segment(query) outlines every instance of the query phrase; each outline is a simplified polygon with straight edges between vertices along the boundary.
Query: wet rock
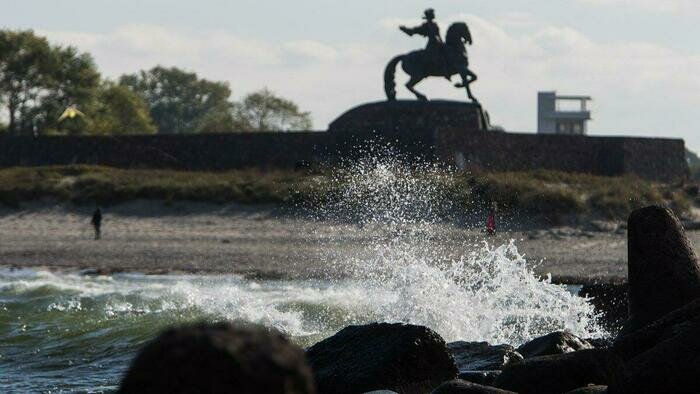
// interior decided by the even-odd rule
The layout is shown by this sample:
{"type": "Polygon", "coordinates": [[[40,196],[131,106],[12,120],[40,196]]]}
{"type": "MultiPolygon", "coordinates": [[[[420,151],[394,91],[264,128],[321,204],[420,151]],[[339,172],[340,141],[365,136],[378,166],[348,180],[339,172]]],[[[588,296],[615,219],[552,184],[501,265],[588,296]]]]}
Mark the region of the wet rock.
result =
{"type": "Polygon", "coordinates": [[[668,327],[656,345],[626,362],[623,372],[616,383],[610,385],[609,392],[613,394],[680,393],[696,393],[700,392],[698,385],[700,369],[700,315],[696,315],[694,318],[672,327],[668,327]]]}
{"type": "Polygon", "coordinates": [[[578,337],[570,333],[561,331],[557,331],[534,339],[520,346],[517,350],[523,357],[528,358],[540,356],[560,354],[572,352],[585,349],[591,349],[594,347],[585,340],[578,337]]]}
{"type": "Polygon", "coordinates": [[[490,370],[488,371],[465,371],[459,373],[459,379],[465,380],[473,383],[490,386],[500,374],[501,370],[490,370]]]}
{"type": "Polygon", "coordinates": [[[628,220],[628,259],[629,305],[630,316],[622,330],[623,334],[639,329],[670,312],[700,297],[700,265],[689,241],[677,217],[668,209],[656,205],[633,211],[628,220]]]}
{"type": "Polygon", "coordinates": [[[460,372],[471,371],[494,370],[499,370],[511,363],[520,361],[524,358],[510,345],[500,345],[492,346],[485,342],[472,342],[458,341],[447,344],[447,346],[455,361],[457,367],[460,372]]]}
{"type": "Polygon", "coordinates": [[[249,393],[311,394],[315,392],[311,370],[307,364],[303,350],[292,344],[279,332],[258,326],[219,323],[215,324],[197,324],[168,329],[146,345],[138,354],[121,382],[119,393],[187,393],[197,392],[220,393],[226,392],[249,393]]]}
{"type": "Polygon", "coordinates": [[[612,350],[624,360],[630,360],[640,355],[665,341],[670,339],[677,335],[685,332],[693,327],[698,327],[698,320],[700,320],[700,298],[674,311],[650,324],[645,327],[627,335],[621,335],[617,337],[613,345],[612,350]]]}
{"type": "Polygon", "coordinates": [[[567,394],[603,394],[608,392],[608,386],[602,385],[590,385],[588,386],[579,388],[566,393],[567,394]]]}
{"type": "Polygon", "coordinates": [[[611,339],[609,338],[585,338],[584,340],[590,344],[593,348],[600,349],[607,349],[611,348],[613,343],[611,339]]]}
{"type": "Polygon", "coordinates": [[[616,375],[621,371],[622,362],[615,354],[607,350],[597,349],[587,349],[569,353],[554,355],[534,357],[506,367],[495,381],[494,386],[502,389],[514,391],[523,394],[559,394],[591,384],[597,384],[608,385],[613,382],[616,375]]]}
{"type": "Polygon", "coordinates": [[[434,390],[431,394],[516,394],[510,391],[502,390],[497,388],[473,383],[468,381],[458,379],[450,381],[444,383],[434,390]]]}
{"type": "Polygon", "coordinates": [[[598,322],[609,332],[618,333],[629,316],[628,301],[628,287],[627,283],[595,283],[583,285],[578,295],[590,298],[590,302],[594,307],[599,316],[598,322]]]}
{"type": "Polygon", "coordinates": [[[375,323],[361,326],[349,326],[332,336],[314,345],[307,350],[307,357],[314,372],[319,392],[339,394],[363,392],[382,389],[406,393],[426,393],[443,382],[457,377],[457,369],[444,341],[438,334],[426,327],[402,324],[375,323]]]}

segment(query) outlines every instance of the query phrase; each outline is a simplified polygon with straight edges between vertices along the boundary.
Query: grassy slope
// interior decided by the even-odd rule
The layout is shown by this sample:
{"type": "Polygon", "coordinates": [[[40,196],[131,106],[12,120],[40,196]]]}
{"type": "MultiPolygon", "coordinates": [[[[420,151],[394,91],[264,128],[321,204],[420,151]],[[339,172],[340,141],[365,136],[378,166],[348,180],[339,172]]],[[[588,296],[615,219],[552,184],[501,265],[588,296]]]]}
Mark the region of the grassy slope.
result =
{"type": "MultiPolygon", "coordinates": [[[[0,169],[0,202],[14,207],[22,202],[49,197],[68,202],[109,204],[137,199],[188,200],[207,202],[271,203],[291,204],[308,201],[314,202],[330,198],[342,187],[342,177],[289,171],[276,171],[242,170],[218,172],[196,172],[136,169],[125,170],[98,166],[53,166],[49,167],[23,167],[0,169]]],[[[678,212],[686,211],[691,203],[682,190],[629,177],[612,178],[544,171],[477,174],[453,174],[437,176],[424,174],[425,178],[436,184],[444,197],[456,201],[466,209],[486,206],[488,201],[495,200],[503,210],[535,215],[594,215],[612,218],[624,218],[634,208],[654,203],[666,203],[678,212]]]]}

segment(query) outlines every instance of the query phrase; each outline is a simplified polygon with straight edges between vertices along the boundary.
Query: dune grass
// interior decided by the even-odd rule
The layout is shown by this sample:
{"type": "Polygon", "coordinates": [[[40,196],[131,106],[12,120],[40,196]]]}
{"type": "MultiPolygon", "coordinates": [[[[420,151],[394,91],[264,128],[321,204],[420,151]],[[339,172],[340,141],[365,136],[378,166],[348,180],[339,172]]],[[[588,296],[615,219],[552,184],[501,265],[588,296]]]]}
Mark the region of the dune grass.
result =
{"type": "Polygon", "coordinates": [[[632,210],[652,204],[660,204],[667,205],[679,215],[690,209],[691,200],[680,187],[649,182],[635,177],[606,177],[548,171],[522,172],[490,173],[468,178],[467,182],[478,200],[486,201],[493,200],[510,209],[528,214],[536,214],[540,212],[547,212],[551,215],[572,215],[590,214],[612,219],[625,219],[632,210]]]}
{"type": "MultiPolygon", "coordinates": [[[[111,204],[139,199],[152,199],[168,201],[193,201],[217,203],[234,202],[249,204],[294,204],[313,203],[330,198],[343,187],[343,178],[323,172],[240,170],[216,172],[200,172],[142,169],[121,169],[97,166],[76,165],[72,166],[23,167],[0,169],[0,203],[11,206],[18,206],[25,202],[46,198],[78,204],[111,204]]],[[[690,208],[690,200],[681,189],[629,177],[604,177],[547,171],[531,171],[475,174],[455,173],[435,177],[430,174],[415,174],[411,176],[424,176],[436,184],[442,198],[448,198],[466,210],[486,207],[490,201],[497,201],[502,211],[531,215],[563,216],[568,215],[596,215],[613,219],[623,219],[635,208],[651,204],[665,204],[681,214],[690,208]]]]}
{"type": "Polygon", "coordinates": [[[216,172],[195,172],[166,170],[134,169],[125,170],[107,167],[78,165],[76,166],[18,167],[0,170],[0,202],[10,205],[17,205],[22,202],[45,198],[52,198],[77,204],[97,202],[103,204],[109,204],[139,199],[159,199],[169,201],[186,200],[218,203],[232,201],[243,203],[280,203],[288,201],[292,194],[291,188],[302,186],[309,179],[301,173],[278,171],[266,172],[251,170],[216,172]]]}

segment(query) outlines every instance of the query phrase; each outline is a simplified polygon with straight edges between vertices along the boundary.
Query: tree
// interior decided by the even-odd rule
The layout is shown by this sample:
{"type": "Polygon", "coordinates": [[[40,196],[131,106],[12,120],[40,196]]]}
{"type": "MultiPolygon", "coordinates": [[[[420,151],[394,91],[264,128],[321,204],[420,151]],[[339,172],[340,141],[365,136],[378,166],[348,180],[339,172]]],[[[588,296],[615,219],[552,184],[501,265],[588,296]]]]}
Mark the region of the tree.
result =
{"type": "Polygon", "coordinates": [[[110,135],[134,133],[141,134],[151,134],[156,132],[157,130],[150,116],[148,107],[141,97],[137,95],[126,87],[109,82],[104,82],[100,88],[97,101],[97,105],[93,116],[90,120],[92,133],[110,135]]]}
{"type": "Polygon", "coordinates": [[[28,107],[34,105],[48,89],[52,81],[50,77],[51,69],[51,49],[46,39],[35,35],[32,31],[16,31],[0,30],[0,101],[6,107],[8,114],[7,132],[11,134],[18,134],[21,128],[18,124],[22,119],[23,112],[26,112],[28,107]]]}
{"type": "Polygon", "coordinates": [[[51,46],[45,38],[37,36],[31,31],[18,31],[0,30],[0,102],[5,104],[8,114],[7,132],[11,134],[32,133],[86,133],[87,121],[80,118],[70,122],[60,123],[58,118],[63,109],[70,105],[77,106],[88,115],[94,106],[100,78],[90,54],[78,52],[74,47],[51,46]]]}
{"type": "Polygon", "coordinates": [[[235,105],[234,116],[235,123],[240,131],[276,131],[299,130],[309,130],[312,126],[311,116],[309,112],[301,112],[295,103],[287,99],[276,96],[265,87],[264,89],[250,94],[245,97],[242,102],[235,105]]]}
{"type": "Polygon", "coordinates": [[[30,117],[35,124],[46,133],[65,134],[93,134],[92,123],[96,113],[101,79],[91,56],[86,53],[80,53],[73,47],[62,48],[57,46],[52,53],[55,58],[52,76],[52,82],[48,93],[41,105],[37,107],[30,117]],[[59,121],[59,115],[70,105],[77,106],[86,116],[72,119],[59,121]]]}
{"type": "Polygon", "coordinates": [[[158,133],[193,133],[205,131],[210,131],[214,124],[225,125],[232,123],[231,116],[231,104],[228,100],[231,92],[227,84],[223,82],[214,82],[198,78],[197,73],[190,73],[174,67],[168,68],[158,66],[147,71],[141,71],[137,74],[125,75],[120,78],[120,84],[128,87],[143,98],[149,108],[150,114],[158,129],[158,133]]]}

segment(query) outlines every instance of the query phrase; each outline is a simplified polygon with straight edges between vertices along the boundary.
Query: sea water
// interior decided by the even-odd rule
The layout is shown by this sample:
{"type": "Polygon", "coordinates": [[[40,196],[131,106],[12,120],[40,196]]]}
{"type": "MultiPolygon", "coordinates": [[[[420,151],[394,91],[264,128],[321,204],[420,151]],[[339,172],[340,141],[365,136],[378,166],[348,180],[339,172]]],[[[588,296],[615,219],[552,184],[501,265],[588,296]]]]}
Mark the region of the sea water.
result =
{"type": "Polygon", "coordinates": [[[427,167],[417,170],[392,161],[371,160],[357,163],[336,176],[340,192],[335,198],[318,203],[308,214],[319,221],[351,221],[360,227],[383,226],[387,236],[368,239],[369,254],[323,256],[328,265],[347,272],[340,278],[297,280],[251,280],[235,275],[144,275],[140,274],[84,275],[79,272],[60,272],[0,269],[0,387],[2,392],[112,392],[137,350],[164,327],[195,321],[245,320],[277,328],[303,348],[331,335],[347,325],[383,321],[427,325],[449,341],[459,340],[517,344],[555,330],[567,330],[584,338],[606,335],[597,325],[593,307],[569,288],[535,276],[513,241],[496,246],[487,242],[459,247],[465,252],[455,259],[453,253],[441,253],[439,249],[420,247],[431,238],[430,226],[448,219],[458,203],[441,197],[443,169],[427,167]]]}

